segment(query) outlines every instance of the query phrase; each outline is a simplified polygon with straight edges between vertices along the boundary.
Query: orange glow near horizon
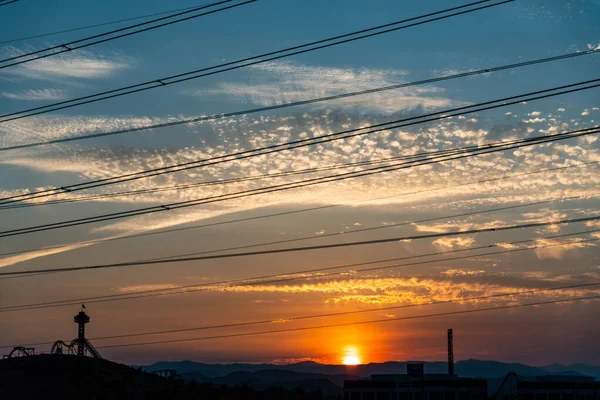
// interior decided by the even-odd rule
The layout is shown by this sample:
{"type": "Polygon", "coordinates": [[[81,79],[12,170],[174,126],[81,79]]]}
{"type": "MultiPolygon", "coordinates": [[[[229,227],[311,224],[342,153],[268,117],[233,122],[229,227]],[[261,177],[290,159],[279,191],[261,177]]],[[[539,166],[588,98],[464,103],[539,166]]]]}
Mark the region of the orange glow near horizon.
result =
{"type": "Polygon", "coordinates": [[[343,355],[342,362],[345,365],[357,365],[361,364],[361,360],[359,356],[358,350],[357,348],[352,346],[348,346],[345,350],[343,355]]]}

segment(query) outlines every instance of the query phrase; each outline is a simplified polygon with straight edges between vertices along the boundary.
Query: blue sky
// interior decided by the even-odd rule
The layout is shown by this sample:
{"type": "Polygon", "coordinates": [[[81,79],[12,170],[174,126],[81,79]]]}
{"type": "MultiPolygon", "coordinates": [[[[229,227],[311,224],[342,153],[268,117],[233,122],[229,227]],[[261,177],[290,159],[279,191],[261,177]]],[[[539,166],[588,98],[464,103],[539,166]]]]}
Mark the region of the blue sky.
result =
{"type": "MultiPolygon", "coordinates": [[[[67,244],[73,247],[0,259],[1,270],[33,269],[140,259],[337,232],[535,201],[556,200],[547,206],[440,221],[348,237],[356,240],[593,215],[598,212],[598,169],[593,166],[487,184],[433,191],[437,187],[503,175],[600,160],[598,141],[592,137],[306,189],[107,223],[10,238],[0,238],[0,253],[67,244]],[[88,246],[83,241],[337,203],[353,204],[322,211],[88,246]],[[422,193],[374,201],[367,200],[411,191],[422,193]],[[587,196],[581,201],[558,201],[567,196],[587,196]]],[[[354,91],[599,47],[600,2],[594,0],[552,1],[518,0],[507,5],[274,62],[32,118],[0,124],[0,146],[148,125],[178,118],[233,111],[354,91]]],[[[454,107],[596,78],[600,60],[597,54],[549,64],[326,103],[145,132],[0,153],[0,196],[142,170],[454,107]]],[[[239,8],[48,59],[0,70],[0,109],[3,114],[221,63],[459,5],[449,1],[259,1],[239,8]]],[[[329,280],[316,278],[305,283],[230,290],[92,306],[95,335],[201,325],[205,321],[237,321],[419,302],[424,297],[442,299],[600,279],[598,251],[594,244],[572,243],[566,246],[511,256],[493,257],[329,280]]],[[[102,193],[267,173],[485,143],[501,139],[554,133],[598,125],[600,100],[597,89],[444,121],[386,132],[308,149],[110,187],[92,193],[102,193]]],[[[536,238],[540,244],[551,243],[542,236],[592,229],[581,224],[507,234],[479,235],[324,252],[138,268],[0,281],[0,306],[127,291],[291,271],[405,255],[466,248],[536,238]]],[[[460,358],[490,358],[534,363],[579,361],[600,364],[600,353],[591,345],[600,332],[590,316],[599,314],[597,304],[582,303],[545,308],[543,312],[523,311],[450,321],[465,338],[460,358]],[[540,332],[552,329],[558,333],[535,343],[540,332]],[[561,343],[564,347],[550,357],[547,350],[561,343]],[[517,336],[507,327],[521,327],[523,335],[517,336]],[[538,319],[538,332],[525,322],[538,319]],[[573,329],[558,327],[561,318],[573,329]]],[[[417,323],[391,334],[383,329],[349,330],[334,344],[327,333],[276,337],[276,347],[259,338],[250,350],[238,341],[220,341],[209,348],[201,345],[110,350],[111,358],[136,363],[174,357],[211,361],[247,361],[308,358],[335,362],[324,355],[358,343],[365,360],[442,358],[435,344],[449,321],[417,323]],[[328,345],[312,346],[311,339],[328,345]]],[[[26,0],[1,8],[2,37],[6,40],[199,4],[189,1],[165,2],[143,1],[81,3],[69,0],[59,3],[26,0]]],[[[217,187],[65,205],[51,205],[21,210],[0,210],[0,226],[3,230],[258,187],[259,183],[244,183],[229,188],[217,187]]],[[[14,313],[0,334],[1,343],[47,340],[38,329],[43,323],[49,336],[64,339],[73,333],[67,308],[14,313]]],[[[1,45],[2,58],[105,31],[106,27],[1,45]]],[[[305,241],[322,244],[350,238],[305,241]]]]}

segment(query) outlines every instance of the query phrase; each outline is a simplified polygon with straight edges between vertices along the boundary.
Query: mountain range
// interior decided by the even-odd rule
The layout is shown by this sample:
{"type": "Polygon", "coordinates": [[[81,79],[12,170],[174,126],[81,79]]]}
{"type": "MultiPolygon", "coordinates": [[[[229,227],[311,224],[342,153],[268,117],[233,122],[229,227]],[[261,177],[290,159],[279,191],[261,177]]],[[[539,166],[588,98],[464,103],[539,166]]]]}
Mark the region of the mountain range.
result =
{"type": "MultiPolygon", "coordinates": [[[[425,373],[447,373],[447,362],[427,362],[417,361],[372,363],[353,366],[325,364],[309,361],[290,364],[251,363],[215,364],[202,363],[191,361],[162,361],[146,366],[134,366],[149,371],[169,369],[176,370],[180,375],[193,374],[199,374],[207,379],[222,378],[233,373],[246,372],[250,373],[265,370],[286,371],[298,373],[330,375],[351,375],[364,378],[374,374],[405,374],[408,363],[424,363],[425,373]]],[[[494,361],[469,359],[455,363],[455,373],[463,377],[494,378],[503,377],[510,372],[514,372],[518,375],[525,376],[556,375],[585,375],[600,378],[600,366],[595,366],[578,363],[569,365],[554,364],[538,367],[517,363],[507,363],[494,361]]]]}
{"type": "MultiPolygon", "coordinates": [[[[310,361],[282,365],[265,363],[257,364],[211,364],[188,361],[167,362],[163,361],[150,365],[137,367],[149,372],[168,369],[176,370],[185,380],[229,386],[245,386],[260,390],[273,386],[281,387],[287,390],[292,390],[298,387],[311,391],[318,389],[324,396],[334,396],[340,394],[345,380],[364,379],[373,374],[405,374],[409,363],[424,363],[425,373],[447,373],[447,362],[423,362],[419,361],[372,363],[353,366],[324,364],[310,361]]],[[[488,380],[488,389],[496,388],[504,377],[511,372],[521,376],[562,375],[585,375],[600,378],[600,366],[593,366],[579,363],[568,365],[554,364],[538,367],[515,363],[469,359],[455,363],[455,373],[462,377],[484,378],[488,380]]]]}

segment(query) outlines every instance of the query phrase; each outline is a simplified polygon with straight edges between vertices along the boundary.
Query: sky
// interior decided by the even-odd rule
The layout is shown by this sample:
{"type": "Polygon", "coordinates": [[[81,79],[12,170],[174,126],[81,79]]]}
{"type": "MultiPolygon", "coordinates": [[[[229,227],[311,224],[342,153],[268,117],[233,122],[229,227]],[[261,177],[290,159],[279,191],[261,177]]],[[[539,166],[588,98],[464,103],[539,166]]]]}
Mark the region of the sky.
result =
{"type": "MultiPolygon", "coordinates": [[[[206,362],[290,362],[306,360],[340,364],[350,351],[364,362],[446,359],[446,328],[454,328],[456,359],[477,358],[542,365],[554,362],[600,364],[598,301],[582,301],[422,319],[392,320],[398,318],[600,294],[600,288],[590,287],[431,306],[424,303],[600,281],[600,256],[597,231],[556,240],[547,237],[600,229],[598,221],[408,241],[362,246],[0,279],[0,307],[201,284],[207,290],[116,302],[86,303],[91,320],[86,332],[104,357],[130,365],[184,359],[206,362]],[[214,282],[370,262],[411,256],[413,265],[363,272],[349,266],[336,276],[298,274],[301,280],[253,285],[210,286],[214,282]],[[110,345],[358,322],[390,318],[384,323],[144,346],[101,348],[110,345]],[[269,324],[104,340],[96,337],[264,320],[269,324]],[[293,317],[415,305],[401,308],[294,321],[293,317]],[[459,251],[471,257],[447,261],[423,254],[459,251]],[[489,251],[519,249],[533,244],[541,248],[521,252],[485,255],[489,251]],[[466,250],[494,244],[493,250],[466,250]]],[[[129,218],[0,239],[0,273],[150,259],[244,247],[249,251],[460,231],[599,215],[600,142],[592,136],[302,188],[129,218]],[[147,233],[153,234],[92,244],[88,241],[147,233]],[[303,241],[272,245],[259,244],[296,239],[303,241]],[[492,212],[495,207],[523,206],[492,212]],[[160,230],[190,228],[162,234],[160,230]],[[477,181],[505,177],[485,184],[477,181]]],[[[97,133],[334,95],[592,49],[599,47],[599,0],[519,0],[497,7],[346,44],[118,98],[0,124],[0,147],[97,133]]],[[[600,55],[593,54],[562,61],[309,105],[88,140],[0,152],[0,198],[292,141],[598,78],[600,55]]],[[[463,4],[457,1],[260,0],[245,6],[57,56],[0,70],[0,111],[6,114],[297,45],[463,4]]],[[[75,197],[260,175],[538,136],[597,126],[600,116],[599,88],[268,155],[74,193],[75,197]]],[[[128,25],[124,23],[34,39],[10,40],[201,4],[186,0],[168,2],[134,0],[93,2],[24,0],[0,8],[0,56],[6,58],[128,25]]],[[[325,174],[314,173],[89,201],[0,210],[1,231],[288,183],[325,174]]],[[[0,320],[0,345],[69,340],[77,335],[72,319],[79,306],[4,312],[0,320]]]]}

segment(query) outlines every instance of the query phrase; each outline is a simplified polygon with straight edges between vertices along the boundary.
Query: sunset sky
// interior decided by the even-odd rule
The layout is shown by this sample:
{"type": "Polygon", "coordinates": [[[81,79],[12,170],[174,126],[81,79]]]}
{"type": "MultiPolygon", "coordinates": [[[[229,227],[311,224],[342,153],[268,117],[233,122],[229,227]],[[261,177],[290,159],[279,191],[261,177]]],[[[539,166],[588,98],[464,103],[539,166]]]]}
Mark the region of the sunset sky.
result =
{"type": "MultiPolygon", "coordinates": [[[[187,359],[203,362],[290,362],[307,360],[341,364],[350,352],[364,363],[391,360],[446,360],[446,328],[454,328],[456,359],[491,359],[536,365],[581,362],[600,365],[600,301],[585,301],[323,329],[144,346],[101,348],[111,345],[388,319],[600,294],[600,286],[450,304],[422,306],[293,321],[287,318],[407,305],[600,281],[600,251],[593,239],[600,239],[600,221],[311,251],[19,277],[0,280],[0,346],[73,339],[78,305],[1,313],[2,307],[217,282],[496,245],[489,249],[343,268],[334,276],[297,275],[301,280],[237,286],[205,286],[207,290],[123,301],[86,304],[91,321],[86,334],[105,358],[131,364],[187,359]],[[97,337],[265,320],[276,323],[104,340],[97,337]],[[542,248],[506,254],[484,254],[533,245],[542,248]],[[409,263],[414,265],[362,272],[356,269],[409,263]],[[557,240],[548,237],[597,229],[557,240]],[[451,261],[438,259],[470,255],[474,257],[451,261]]],[[[203,252],[241,252],[440,233],[600,215],[600,151],[597,134],[586,137],[303,188],[129,218],[10,237],[0,237],[0,272],[71,267],[178,256],[203,252]],[[191,229],[91,244],[87,241],[186,227],[191,229]],[[535,202],[543,204],[458,217],[463,214],[535,202]],[[483,183],[477,181],[530,172],[537,173],[483,183]],[[297,242],[251,247],[262,243],[307,238],[297,242]]],[[[0,124],[0,147],[116,130],[328,96],[600,48],[600,3],[596,0],[519,0],[500,6],[375,37],[118,98],[0,124]]],[[[0,152],[0,198],[217,156],[600,78],[600,53],[541,65],[297,107],[88,140],[0,152]]],[[[241,7],[31,63],[0,69],[0,111],[2,115],[252,56],[464,4],[458,1],[261,0],[241,7]]],[[[600,88],[299,149],[43,199],[52,200],[282,172],[552,134],[597,126],[600,119],[600,88]]],[[[11,40],[200,4],[191,0],[171,2],[140,0],[90,2],[25,0],[0,9],[0,58],[6,58],[142,21],[135,21],[27,40],[11,40]]],[[[246,190],[331,174],[326,172],[26,208],[0,209],[0,231],[15,229],[246,190]]],[[[49,344],[35,349],[48,352],[49,344]]]]}

